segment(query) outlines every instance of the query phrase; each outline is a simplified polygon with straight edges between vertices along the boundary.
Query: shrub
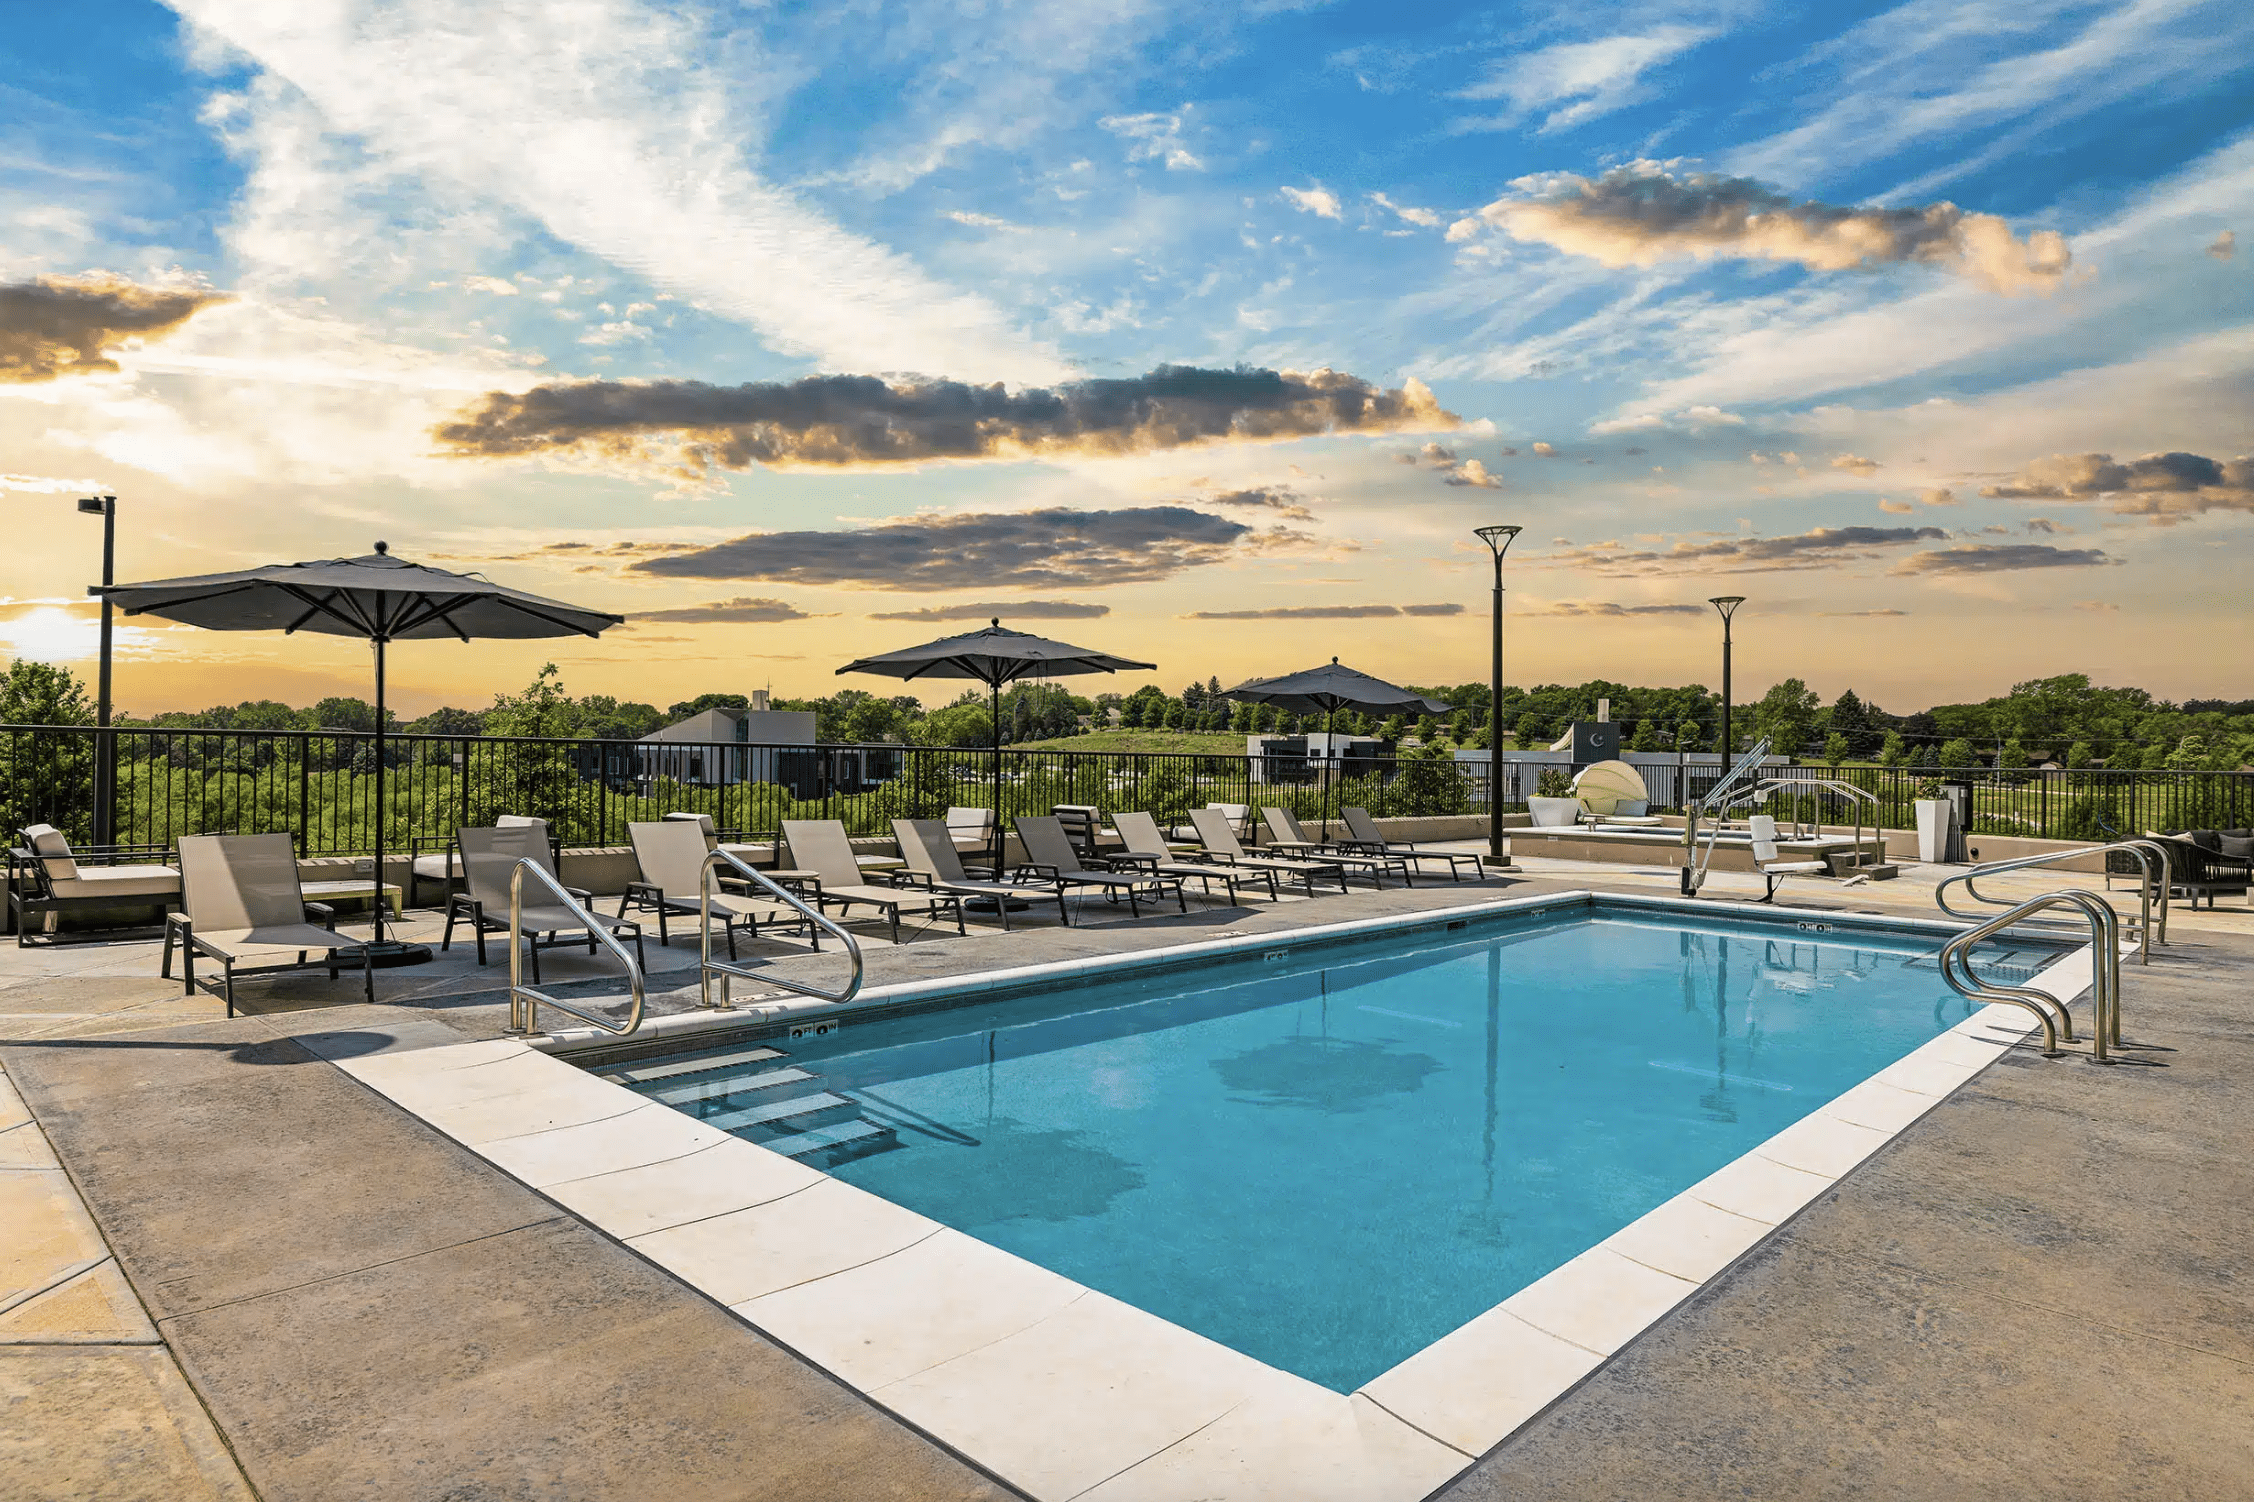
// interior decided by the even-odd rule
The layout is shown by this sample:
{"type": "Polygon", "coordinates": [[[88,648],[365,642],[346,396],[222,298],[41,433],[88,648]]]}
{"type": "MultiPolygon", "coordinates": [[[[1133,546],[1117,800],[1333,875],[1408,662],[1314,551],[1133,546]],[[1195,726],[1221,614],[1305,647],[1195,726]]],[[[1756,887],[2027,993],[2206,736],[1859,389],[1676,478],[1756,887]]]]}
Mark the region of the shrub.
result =
{"type": "Polygon", "coordinates": [[[1574,796],[1570,775],[1554,767],[1543,771],[1538,778],[1536,796],[1547,798],[1565,798],[1574,796]]]}

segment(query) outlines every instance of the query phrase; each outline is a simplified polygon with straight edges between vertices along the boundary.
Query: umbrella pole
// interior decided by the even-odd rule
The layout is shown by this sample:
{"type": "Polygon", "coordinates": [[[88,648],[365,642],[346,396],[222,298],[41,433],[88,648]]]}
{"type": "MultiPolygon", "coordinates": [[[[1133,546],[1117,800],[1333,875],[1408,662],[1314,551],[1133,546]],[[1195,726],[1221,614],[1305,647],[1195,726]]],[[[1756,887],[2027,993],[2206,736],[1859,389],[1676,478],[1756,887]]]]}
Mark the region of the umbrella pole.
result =
{"type": "Polygon", "coordinates": [[[1330,775],[1326,776],[1324,785],[1321,816],[1322,838],[1326,838],[1332,786],[1336,779],[1338,758],[1335,742],[1335,717],[1337,705],[1333,703],[1329,708],[1326,719],[1326,761],[1330,775]]]}
{"type": "Polygon", "coordinates": [[[372,909],[374,914],[373,942],[380,945],[386,941],[384,920],[385,812],[385,718],[386,638],[379,634],[373,638],[375,669],[375,746],[373,833],[374,848],[372,909]]]}
{"type": "Polygon", "coordinates": [[[1004,824],[1002,805],[1002,746],[1000,738],[999,705],[999,678],[990,680],[991,728],[993,747],[993,802],[995,817],[995,872],[997,881],[1002,879],[1005,864],[1007,831],[1004,824]]]}

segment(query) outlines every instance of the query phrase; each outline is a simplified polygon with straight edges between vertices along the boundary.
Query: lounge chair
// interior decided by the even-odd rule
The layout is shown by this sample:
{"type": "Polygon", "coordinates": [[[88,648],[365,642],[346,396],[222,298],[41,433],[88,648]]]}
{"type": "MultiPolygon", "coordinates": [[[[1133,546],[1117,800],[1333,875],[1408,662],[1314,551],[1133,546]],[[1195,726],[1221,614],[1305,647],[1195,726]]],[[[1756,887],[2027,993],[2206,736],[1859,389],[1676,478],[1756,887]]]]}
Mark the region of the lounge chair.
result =
{"type": "MultiPolygon", "coordinates": [[[[407,905],[416,906],[420,883],[427,880],[441,883],[444,898],[452,898],[464,873],[458,841],[451,842],[444,852],[418,856],[413,859],[407,892],[403,896],[407,905]]],[[[547,830],[547,821],[537,817],[503,814],[495,818],[495,827],[523,827],[538,825],[547,830]]],[[[557,838],[550,832],[551,865],[560,857],[557,838]]]]}
{"type": "MultiPolygon", "coordinates": [[[[900,851],[908,866],[896,879],[916,889],[949,893],[965,899],[995,901],[1003,929],[1008,932],[1010,902],[1022,902],[1037,889],[1029,881],[1007,884],[992,880],[992,868],[964,868],[943,821],[895,819],[893,825],[900,851]]],[[[1052,883],[1050,893],[1058,902],[1061,923],[1070,924],[1062,883],[1052,883]]]]}
{"type": "MultiPolygon", "coordinates": [[[[1229,803],[1209,802],[1205,807],[1223,815],[1241,842],[1256,837],[1251,805],[1229,803]]],[[[1186,841],[1197,840],[1202,844],[1202,837],[1197,834],[1193,821],[1192,826],[1177,826],[1171,833],[1173,837],[1186,841]]]]}
{"type": "Polygon", "coordinates": [[[2254,884],[2254,857],[2247,830],[2198,829],[2171,834],[2147,833],[2142,837],[2159,844],[2166,853],[2167,879],[2172,893],[2186,896],[2195,912],[2203,894],[2211,910],[2217,894],[2245,895],[2254,884]]]}
{"type": "Polygon", "coordinates": [[[1460,866],[1468,865],[1475,877],[1482,871],[1480,857],[1474,853],[1427,848],[1414,843],[1391,842],[1384,835],[1367,809],[1349,807],[1341,810],[1350,838],[1341,845],[1347,849],[1400,856],[1410,861],[1441,861],[1447,864],[1452,879],[1461,881],[1460,866]]]}
{"type": "Polygon", "coordinates": [[[1247,852],[1239,841],[1230,821],[1220,810],[1210,807],[1192,811],[1191,818],[1205,852],[1211,859],[1244,869],[1263,870],[1279,876],[1291,876],[1302,882],[1309,897],[1314,896],[1316,879],[1337,879],[1343,892],[1348,889],[1345,865],[1336,859],[1313,860],[1260,857],[1247,852]]]}
{"type": "Polygon", "coordinates": [[[1098,807],[1086,805],[1053,805],[1051,812],[1063,828],[1075,851],[1084,863],[1096,863],[1101,859],[1100,838],[1102,814],[1098,807]]]}
{"type": "Polygon", "coordinates": [[[1337,862],[1352,870],[1361,870],[1370,876],[1374,886],[1381,886],[1384,872],[1398,872],[1406,886],[1414,886],[1407,858],[1398,855],[1347,848],[1337,842],[1316,841],[1308,839],[1293,810],[1270,806],[1261,810],[1271,836],[1263,849],[1282,850],[1295,857],[1337,862]]]}
{"type": "Polygon", "coordinates": [[[35,918],[42,932],[53,938],[57,917],[66,912],[126,908],[158,908],[167,916],[182,903],[182,873],[172,866],[146,863],[168,848],[156,845],[114,845],[85,852],[87,864],[55,826],[37,823],[21,830],[22,847],[10,853],[8,914],[20,947],[26,946],[35,918]],[[138,863],[93,865],[92,860],[116,860],[121,856],[138,863]]]}
{"type": "Polygon", "coordinates": [[[1780,861],[1775,819],[1768,815],[1752,815],[1748,820],[1753,856],[1757,867],[1767,882],[1763,903],[1773,902],[1779,881],[1787,876],[1829,874],[1830,867],[1825,861],[1780,861]]]}
{"type": "Polygon", "coordinates": [[[1117,812],[1112,815],[1112,825],[1121,837],[1125,849],[1107,855],[1106,861],[1116,867],[1135,867],[1157,875],[1171,876],[1186,884],[1188,879],[1198,879],[1209,898],[1215,881],[1221,882],[1232,906],[1237,902],[1237,885],[1240,879],[1258,879],[1266,882],[1272,899],[1278,894],[1273,871],[1254,872],[1217,863],[1182,860],[1166,840],[1154,817],[1149,812],[1117,812]]]}
{"type": "Polygon", "coordinates": [[[979,806],[957,806],[946,809],[945,826],[950,841],[959,852],[990,852],[994,844],[995,810],[979,806]]]}
{"type": "Polygon", "coordinates": [[[878,886],[865,883],[843,823],[835,820],[787,820],[782,823],[793,869],[813,872],[815,886],[809,896],[825,907],[835,902],[845,914],[857,903],[877,907],[889,919],[892,943],[900,942],[900,920],[903,910],[932,916],[951,910],[960,933],[966,932],[961,898],[947,893],[899,886],[878,886]]]}
{"type": "Polygon", "coordinates": [[[340,971],[339,955],[357,952],[362,965],[366,1000],[374,1003],[372,956],[366,944],[339,940],[332,908],[302,899],[293,837],[285,833],[253,835],[208,835],[183,837],[179,849],[184,912],[168,914],[159,976],[169,979],[175,942],[182,947],[184,994],[193,995],[198,985],[194,963],[197,953],[219,961],[223,971],[220,988],[207,988],[225,997],[228,1017],[235,1015],[235,979],[320,967],[335,981],[340,971]],[[235,967],[243,960],[273,960],[242,971],[235,967]]]}
{"type": "MultiPolygon", "coordinates": [[[[713,851],[702,828],[692,821],[668,819],[657,823],[629,823],[628,832],[640,873],[639,879],[629,882],[620,900],[618,917],[624,918],[629,906],[657,913],[661,947],[669,947],[668,915],[683,915],[703,921],[703,864],[713,851]]],[[[815,949],[819,949],[818,930],[802,913],[771,900],[764,901],[718,889],[722,873],[736,874],[723,864],[715,873],[709,911],[722,921],[731,960],[737,958],[736,935],[739,927],[757,938],[759,922],[805,927],[815,949]]]]}
{"type": "Polygon", "coordinates": [[[1139,917],[1139,899],[1145,894],[1161,900],[1170,886],[1181,910],[1186,913],[1186,899],[1180,879],[1150,872],[1089,869],[1082,865],[1060,821],[1054,816],[1020,816],[1013,822],[1028,860],[1012,874],[1030,873],[1035,877],[1073,887],[1100,889],[1113,900],[1122,895],[1128,900],[1131,916],[1139,917]]]}
{"type": "MultiPolygon", "coordinates": [[[[643,960],[642,927],[637,922],[586,911],[584,916],[558,903],[545,885],[529,884],[522,890],[522,905],[513,934],[508,919],[517,862],[530,858],[556,877],[553,852],[544,820],[502,827],[458,829],[455,843],[462,852],[466,892],[450,896],[441,950],[449,949],[457,921],[468,921],[475,939],[479,965],[487,964],[486,936],[491,933],[511,933],[512,943],[528,941],[533,981],[540,982],[539,957],[542,947],[561,947],[566,934],[584,934],[587,951],[597,952],[597,928],[633,937],[638,963],[643,960]]],[[[584,909],[593,895],[582,889],[565,888],[584,909]]]]}

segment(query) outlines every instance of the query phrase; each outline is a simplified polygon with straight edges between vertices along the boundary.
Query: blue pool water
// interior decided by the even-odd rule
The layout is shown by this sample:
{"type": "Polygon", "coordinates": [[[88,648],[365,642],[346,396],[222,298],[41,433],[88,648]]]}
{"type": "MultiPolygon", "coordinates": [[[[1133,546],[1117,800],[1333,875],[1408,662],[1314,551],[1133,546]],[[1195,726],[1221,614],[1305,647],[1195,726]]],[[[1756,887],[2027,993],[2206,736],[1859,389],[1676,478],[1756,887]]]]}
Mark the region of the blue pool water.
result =
{"type": "MultiPolygon", "coordinates": [[[[1290,956],[1195,965],[1090,988],[856,1024],[827,1039],[788,1044],[789,1062],[899,1143],[831,1167],[836,1176],[1279,1367],[1345,1392],[1422,1348],[1970,1014],[1932,967],[1930,937],[1831,933],[1580,909],[1570,915],[1290,956]]],[[[727,1082],[671,1093],[681,1108],[722,1120],[732,1105],[727,1082]]]]}

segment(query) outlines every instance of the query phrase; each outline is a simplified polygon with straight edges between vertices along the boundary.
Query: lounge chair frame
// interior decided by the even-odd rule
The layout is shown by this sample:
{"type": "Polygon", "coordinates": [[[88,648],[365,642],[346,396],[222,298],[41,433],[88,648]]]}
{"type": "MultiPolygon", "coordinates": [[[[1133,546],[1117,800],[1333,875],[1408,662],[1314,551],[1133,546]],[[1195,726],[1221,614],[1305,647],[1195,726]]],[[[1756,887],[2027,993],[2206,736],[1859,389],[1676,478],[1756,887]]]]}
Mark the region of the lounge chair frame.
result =
{"type": "Polygon", "coordinates": [[[1273,859],[1256,856],[1244,850],[1226,815],[1215,809],[1191,810],[1191,818],[1208,857],[1216,861],[1248,870],[1267,870],[1272,876],[1287,875],[1300,879],[1309,898],[1316,896],[1315,883],[1318,878],[1337,879],[1342,893],[1350,890],[1344,864],[1334,860],[1273,859]]]}
{"type": "Polygon", "coordinates": [[[1343,842],[1309,840],[1292,810],[1274,806],[1263,806],[1261,813],[1271,837],[1264,848],[1290,851],[1302,858],[1336,862],[1369,874],[1375,886],[1382,887],[1382,873],[1397,872],[1406,886],[1413,886],[1413,879],[1407,859],[1397,854],[1348,848],[1343,842]]]}
{"type": "MultiPolygon", "coordinates": [[[[488,963],[487,935],[510,932],[508,888],[516,859],[531,858],[548,867],[553,858],[553,845],[543,821],[536,824],[457,829],[456,846],[462,849],[465,891],[449,896],[441,950],[449,951],[457,922],[467,921],[471,929],[480,967],[488,963]],[[464,835],[513,836],[507,849],[498,841],[481,841],[495,848],[472,852],[464,835]],[[500,892],[479,893],[481,864],[491,868],[484,875],[503,884],[500,892]]],[[[512,943],[528,944],[534,985],[540,984],[539,955],[542,948],[579,948],[579,938],[563,939],[564,933],[584,933],[587,952],[599,953],[599,940],[589,924],[575,921],[551,926],[537,925],[512,935],[512,943]]],[[[599,924],[617,933],[629,933],[635,942],[637,963],[644,963],[643,930],[639,922],[593,912],[591,891],[565,886],[564,890],[599,924]]],[[[551,916],[565,910],[533,909],[551,916]]],[[[561,882],[555,870],[549,868],[548,874],[561,882]]]]}
{"type": "MultiPolygon", "coordinates": [[[[1010,902],[1025,902],[1039,883],[1027,879],[1007,883],[994,881],[992,867],[963,867],[944,821],[895,819],[893,825],[901,856],[909,863],[906,870],[894,874],[895,883],[917,890],[950,894],[967,900],[994,900],[1002,929],[1010,930],[1010,902]]],[[[1062,883],[1053,883],[1047,894],[1057,901],[1061,924],[1071,925],[1062,883]]]]}
{"type": "MultiPolygon", "coordinates": [[[[708,832],[692,820],[668,818],[655,824],[629,823],[628,832],[642,877],[628,882],[620,899],[617,917],[624,918],[630,906],[644,913],[655,911],[660,932],[661,947],[669,947],[668,915],[680,915],[703,923],[706,909],[701,894],[703,864],[715,847],[708,832]],[[682,839],[671,831],[684,829],[696,830],[693,860],[699,873],[699,896],[691,897],[669,892],[661,882],[650,880],[650,857],[661,855],[654,846],[645,855],[644,840],[682,839]],[[651,835],[636,833],[645,829],[656,831],[651,835]]],[[[722,920],[730,961],[737,959],[737,932],[740,927],[752,938],[758,938],[760,914],[765,911],[771,928],[778,921],[805,928],[811,948],[819,950],[819,932],[810,921],[800,916],[785,920],[776,915],[784,911],[778,904],[755,904],[730,892],[714,893],[712,909],[722,920]]]]}
{"type": "Polygon", "coordinates": [[[1181,911],[1187,913],[1186,898],[1180,877],[1140,868],[1131,871],[1097,870],[1081,866],[1062,822],[1053,816],[1020,816],[1013,821],[1028,860],[1012,870],[1012,878],[1044,880],[1066,887],[1099,888],[1110,901],[1125,896],[1133,918],[1140,917],[1139,901],[1146,889],[1155,901],[1162,901],[1170,887],[1181,911]]]}
{"type": "MultiPolygon", "coordinates": [[[[294,905],[294,923],[282,904],[265,914],[250,910],[253,895],[233,894],[243,911],[220,918],[220,923],[244,918],[243,928],[214,928],[208,920],[205,933],[197,933],[191,909],[166,914],[159,978],[170,979],[175,945],[181,950],[183,994],[193,996],[200,984],[208,993],[224,997],[227,1017],[236,1015],[235,980],[315,969],[324,969],[332,982],[340,976],[339,954],[357,950],[362,963],[364,999],[373,1005],[373,955],[368,943],[320,945],[321,935],[335,936],[335,912],[329,905],[304,901],[300,893],[294,905]],[[289,950],[291,937],[316,940],[297,950],[297,961],[239,967],[235,959],[245,949],[289,950]],[[199,953],[219,963],[222,977],[217,987],[196,975],[195,958],[199,953]],[[283,936],[282,942],[260,941],[254,936],[263,931],[283,936]],[[307,957],[318,950],[324,957],[316,961],[307,957]]],[[[293,889],[297,881],[293,838],[286,834],[242,836],[191,836],[181,842],[183,906],[196,879],[191,877],[191,862],[199,862],[206,848],[197,842],[221,842],[209,849],[232,871],[230,856],[240,852],[249,859],[265,859],[270,865],[285,862],[293,889]]]]}
{"type": "Polygon", "coordinates": [[[858,903],[878,908],[889,919],[891,943],[900,943],[902,908],[910,907],[928,916],[951,912],[960,934],[967,934],[962,896],[901,883],[883,889],[856,879],[862,874],[842,820],[785,821],[782,832],[794,869],[815,872],[813,880],[799,883],[818,908],[837,903],[841,919],[849,916],[852,906],[858,903]]]}
{"type": "Polygon", "coordinates": [[[1340,813],[1349,830],[1349,839],[1337,842],[1342,850],[1390,854],[1411,861],[1441,861],[1446,863],[1452,880],[1461,881],[1460,867],[1467,864],[1476,878],[1483,870],[1480,856],[1475,853],[1429,849],[1415,843],[1389,841],[1382,833],[1366,808],[1343,808],[1340,813]]]}

